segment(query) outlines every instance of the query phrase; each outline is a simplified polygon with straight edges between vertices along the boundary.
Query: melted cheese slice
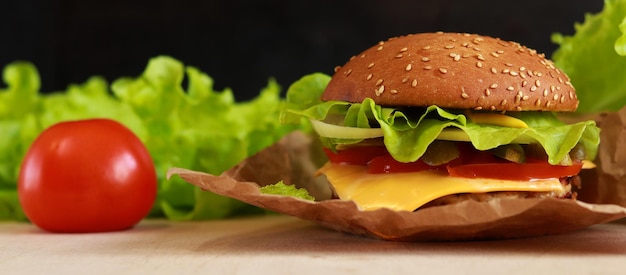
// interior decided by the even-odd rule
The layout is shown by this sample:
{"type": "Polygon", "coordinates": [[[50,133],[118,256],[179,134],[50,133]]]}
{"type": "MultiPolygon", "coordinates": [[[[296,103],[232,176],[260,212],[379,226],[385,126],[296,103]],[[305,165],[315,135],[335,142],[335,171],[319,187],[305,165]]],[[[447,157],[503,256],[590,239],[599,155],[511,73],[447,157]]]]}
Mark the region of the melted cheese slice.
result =
{"type": "Polygon", "coordinates": [[[334,188],[339,198],[346,200],[352,200],[363,210],[373,210],[385,207],[398,211],[400,210],[413,211],[433,200],[448,195],[462,193],[479,193],[499,191],[521,191],[544,192],[553,192],[563,195],[566,191],[557,178],[528,181],[522,181],[487,179],[476,179],[453,177],[429,171],[387,174],[368,174],[366,166],[348,165],[328,163],[319,170],[325,175],[334,188]]]}

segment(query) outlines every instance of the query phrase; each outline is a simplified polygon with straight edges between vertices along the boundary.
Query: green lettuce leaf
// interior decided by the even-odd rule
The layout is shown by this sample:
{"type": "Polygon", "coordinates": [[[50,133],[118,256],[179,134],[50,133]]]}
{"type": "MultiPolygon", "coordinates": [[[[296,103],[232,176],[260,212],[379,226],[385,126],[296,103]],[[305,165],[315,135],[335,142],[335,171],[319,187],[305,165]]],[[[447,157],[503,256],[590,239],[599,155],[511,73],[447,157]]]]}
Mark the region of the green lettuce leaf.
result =
{"type": "Polygon", "coordinates": [[[251,155],[270,145],[289,132],[303,127],[281,124],[279,114],[285,102],[280,93],[281,87],[271,78],[255,99],[237,103],[231,90],[216,91],[213,87],[213,81],[208,75],[169,56],[158,56],[149,60],[144,71],[137,77],[120,77],[109,84],[105,79],[95,76],[80,84],[70,84],[66,90],[47,94],[40,93],[40,79],[36,68],[28,62],[15,62],[4,67],[3,79],[7,87],[0,90],[0,174],[0,219],[26,220],[17,197],[16,186],[20,163],[32,141],[47,127],[61,121],[102,117],[116,119],[134,132],[148,148],[156,167],[158,179],[158,195],[150,216],[179,220],[215,219],[249,213],[264,213],[260,209],[230,198],[203,191],[177,177],[168,180],[165,176],[168,169],[175,166],[219,174],[251,155]]]}
{"type": "MultiPolygon", "coordinates": [[[[405,109],[389,108],[376,105],[373,99],[367,98],[360,103],[351,103],[336,101],[321,102],[320,97],[324,90],[318,83],[324,83],[329,77],[318,74],[305,77],[292,85],[287,93],[288,106],[292,109],[286,109],[282,116],[284,121],[295,121],[295,116],[318,120],[324,120],[331,116],[344,116],[343,126],[367,128],[375,121],[374,127],[380,127],[383,131],[385,145],[394,159],[403,162],[414,162],[423,155],[427,148],[446,127],[458,128],[467,134],[474,147],[480,150],[486,150],[521,140],[541,144],[546,152],[550,163],[557,164],[579,143],[583,145],[589,158],[595,158],[599,141],[599,130],[593,121],[588,121],[567,125],[558,120],[552,112],[514,112],[506,113],[520,119],[528,124],[529,128],[515,128],[477,124],[470,121],[458,110],[448,110],[435,106],[422,109],[405,109]]],[[[351,144],[362,140],[331,139],[322,137],[323,144],[332,148],[339,144],[351,144]]]]}
{"type": "Polygon", "coordinates": [[[557,66],[569,76],[576,90],[580,102],[577,112],[586,113],[605,111],[617,111],[626,104],[626,79],[625,75],[626,69],[626,0],[605,0],[603,10],[596,14],[586,14],[584,22],[575,24],[575,35],[569,36],[557,33],[552,35],[552,41],[559,44],[559,48],[554,52],[552,58],[557,66]]]}
{"type": "Polygon", "coordinates": [[[304,188],[298,188],[293,185],[288,185],[281,181],[277,182],[279,183],[268,185],[261,187],[259,191],[264,194],[270,194],[286,196],[290,196],[312,201],[316,199],[304,188]]]}

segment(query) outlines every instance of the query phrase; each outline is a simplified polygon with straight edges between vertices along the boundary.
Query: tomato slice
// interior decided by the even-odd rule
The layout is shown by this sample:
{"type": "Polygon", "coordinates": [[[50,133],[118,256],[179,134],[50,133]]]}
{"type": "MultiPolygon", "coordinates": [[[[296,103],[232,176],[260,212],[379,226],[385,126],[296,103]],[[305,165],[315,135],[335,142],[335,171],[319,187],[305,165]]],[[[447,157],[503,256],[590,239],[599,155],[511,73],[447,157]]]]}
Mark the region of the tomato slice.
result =
{"type": "Polygon", "coordinates": [[[582,167],[582,163],[576,163],[570,166],[552,165],[546,162],[536,162],[520,164],[518,163],[509,162],[505,163],[480,163],[474,164],[448,165],[447,169],[449,174],[456,177],[475,178],[491,178],[507,180],[520,180],[525,181],[534,179],[557,178],[572,176],[577,175],[580,171],[582,167]]]}
{"type": "Polygon", "coordinates": [[[387,155],[378,156],[374,158],[369,162],[368,167],[368,173],[374,174],[389,173],[415,172],[427,170],[441,170],[445,171],[445,165],[439,166],[431,166],[427,164],[420,160],[414,162],[406,163],[399,162],[390,155],[386,154],[387,155]]]}
{"type": "Polygon", "coordinates": [[[431,166],[420,160],[408,163],[399,162],[390,155],[384,146],[370,146],[354,147],[334,152],[329,149],[324,149],[327,156],[332,163],[341,164],[362,165],[368,167],[368,172],[374,174],[415,172],[427,170],[447,173],[451,176],[469,178],[484,178],[527,181],[534,179],[559,178],[577,175],[582,168],[582,163],[576,163],[570,166],[550,165],[547,160],[529,159],[523,164],[512,162],[496,157],[492,153],[485,151],[479,151],[466,144],[460,144],[461,153],[460,157],[446,164],[438,166],[431,166]]]}
{"type": "Polygon", "coordinates": [[[357,146],[335,152],[327,148],[324,148],[325,153],[329,159],[331,163],[343,164],[366,165],[374,158],[382,155],[389,154],[384,146],[357,146]]]}

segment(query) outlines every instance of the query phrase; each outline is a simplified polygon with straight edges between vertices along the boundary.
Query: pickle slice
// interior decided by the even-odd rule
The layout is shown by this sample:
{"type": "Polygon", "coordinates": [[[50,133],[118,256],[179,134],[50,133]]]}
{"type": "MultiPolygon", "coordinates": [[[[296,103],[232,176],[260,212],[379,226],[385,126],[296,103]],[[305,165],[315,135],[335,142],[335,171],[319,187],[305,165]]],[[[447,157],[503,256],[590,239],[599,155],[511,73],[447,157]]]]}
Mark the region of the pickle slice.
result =
{"type": "Polygon", "coordinates": [[[522,146],[518,144],[506,144],[490,150],[496,156],[507,160],[512,162],[521,163],[525,162],[526,157],[525,152],[522,146]]]}
{"type": "Polygon", "coordinates": [[[459,157],[460,153],[458,148],[455,142],[449,141],[436,140],[430,144],[421,159],[425,163],[432,166],[438,166],[449,162],[459,157]]]}

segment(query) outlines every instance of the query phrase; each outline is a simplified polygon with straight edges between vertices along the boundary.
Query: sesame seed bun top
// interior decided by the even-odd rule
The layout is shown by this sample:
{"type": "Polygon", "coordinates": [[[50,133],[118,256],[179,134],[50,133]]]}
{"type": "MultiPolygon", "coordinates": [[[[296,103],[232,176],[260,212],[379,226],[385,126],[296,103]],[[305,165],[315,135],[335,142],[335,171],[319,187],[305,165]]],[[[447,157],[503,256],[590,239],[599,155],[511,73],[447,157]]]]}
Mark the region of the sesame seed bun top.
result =
{"type": "Polygon", "coordinates": [[[378,44],[351,58],[344,66],[336,68],[335,73],[322,96],[323,101],[335,100],[351,102],[360,102],[366,98],[372,98],[381,106],[424,106],[435,105],[446,108],[503,111],[574,111],[578,105],[578,99],[569,78],[542,54],[516,43],[480,35],[438,32],[416,34],[392,38],[378,44]]]}

